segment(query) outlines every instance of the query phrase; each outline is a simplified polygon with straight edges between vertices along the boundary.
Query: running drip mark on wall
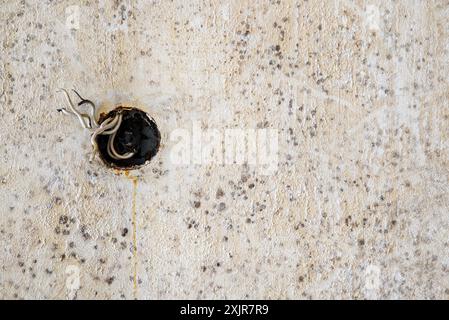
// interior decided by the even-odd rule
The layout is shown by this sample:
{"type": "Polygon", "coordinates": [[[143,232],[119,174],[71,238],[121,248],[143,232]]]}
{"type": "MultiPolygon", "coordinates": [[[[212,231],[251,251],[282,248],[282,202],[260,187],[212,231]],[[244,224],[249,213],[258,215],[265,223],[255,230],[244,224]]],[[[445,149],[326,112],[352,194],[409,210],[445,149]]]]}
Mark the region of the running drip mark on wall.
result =
{"type": "Polygon", "coordinates": [[[136,205],[136,197],[137,191],[138,181],[137,177],[130,177],[133,184],[132,199],[132,231],[133,253],[133,291],[134,299],[138,299],[138,295],[137,274],[138,261],[137,242],[137,228],[136,205]]]}
{"type": "Polygon", "coordinates": [[[132,189],[131,210],[132,232],[132,253],[133,257],[132,261],[133,293],[134,299],[138,299],[138,255],[137,232],[137,218],[136,205],[136,201],[138,182],[138,177],[130,175],[129,171],[125,171],[124,174],[132,183],[132,189]]]}
{"type": "Polygon", "coordinates": [[[137,232],[137,221],[136,202],[138,182],[138,177],[131,175],[128,170],[120,170],[114,169],[114,173],[119,176],[123,175],[132,182],[131,207],[131,212],[132,234],[132,269],[133,291],[133,296],[136,301],[138,298],[138,255],[137,232]]]}

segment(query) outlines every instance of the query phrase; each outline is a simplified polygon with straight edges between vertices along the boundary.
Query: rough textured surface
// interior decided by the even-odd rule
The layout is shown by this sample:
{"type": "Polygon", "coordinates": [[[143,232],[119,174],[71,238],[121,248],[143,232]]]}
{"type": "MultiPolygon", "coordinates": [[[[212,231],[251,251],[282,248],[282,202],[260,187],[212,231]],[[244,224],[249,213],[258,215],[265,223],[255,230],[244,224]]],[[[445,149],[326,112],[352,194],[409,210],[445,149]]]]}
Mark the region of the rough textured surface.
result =
{"type": "Polygon", "coordinates": [[[420,1],[110,1],[3,1],[0,8],[0,164],[0,298],[118,299],[193,298],[449,298],[449,192],[449,106],[449,0],[420,1]],[[162,133],[162,148],[148,168],[126,175],[110,171],[98,159],[89,164],[89,135],[74,119],[55,112],[65,102],[56,89],[74,87],[106,110],[123,101],[141,106],[155,118],[162,133]],[[205,128],[270,128],[278,131],[278,171],[262,174],[252,165],[176,164],[170,160],[173,130],[184,128],[191,131],[194,122],[205,128]]]}

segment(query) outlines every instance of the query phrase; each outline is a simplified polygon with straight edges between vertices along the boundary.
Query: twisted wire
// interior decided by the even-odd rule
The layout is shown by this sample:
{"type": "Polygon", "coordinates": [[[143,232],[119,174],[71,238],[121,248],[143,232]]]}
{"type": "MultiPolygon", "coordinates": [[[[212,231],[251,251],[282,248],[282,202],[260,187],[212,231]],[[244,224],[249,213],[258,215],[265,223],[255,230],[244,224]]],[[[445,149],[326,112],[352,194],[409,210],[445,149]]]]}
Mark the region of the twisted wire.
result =
{"type": "Polygon", "coordinates": [[[128,152],[122,155],[117,152],[114,145],[116,135],[121,125],[123,117],[121,110],[117,112],[114,117],[105,119],[100,125],[95,117],[96,111],[96,106],[91,100],[85,99],[74,89],[71,90],[77,95],[80,100],[77,105],[80,107],[86,105],[90,106],[90,114],[86,113],[81,113],[74,105],[66,89],[60,88],[64,95],[69,109],[63,108],[56,109],[64,114],[76,117],[84,129],[91,131],[91,136],[90,141],[93,147],[93,151],[89,161],[93,161],[98,150],[97,137],[100,135],[109,135],[107,146],[107,152],[110,157],[116,160],[121,160],[128,159],[135,155],[135,152],[128,152]]]}

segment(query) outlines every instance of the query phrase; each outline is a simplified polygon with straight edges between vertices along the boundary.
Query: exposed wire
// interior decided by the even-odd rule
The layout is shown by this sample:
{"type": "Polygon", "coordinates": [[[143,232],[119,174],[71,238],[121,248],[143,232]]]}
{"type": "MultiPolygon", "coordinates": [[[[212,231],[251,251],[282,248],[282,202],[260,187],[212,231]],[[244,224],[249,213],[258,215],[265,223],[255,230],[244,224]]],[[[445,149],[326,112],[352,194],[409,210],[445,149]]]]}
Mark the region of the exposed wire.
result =
{"type": "Polygon", "coordinates": [[[72,89],[72,90],[78,97],[82,101],[78,102],[78,107],[86,104],[91,107],[91,114],[82,113],[76,109],[66,89],[61,89],[65,96],[69,109],[63,108],[56,109],[64,114],[77,117],[83,128],[88,129],[91,133],[91,138],[90,140],[93,147],[93,151],[89,161],[92,161],[98,151],[97,137],[100,135],[109,135],[107,146],[107,152],[110,157],[116,160],[128,159],[135,155],[135,152],[128,152],[122,155],[117,152],[114,145],[116,135],[121,125],[123,115],[119,110],[114,117],[105,119],[100,125],[96,118],[96,105],[90,100],[84,99],[76,90],[72,89]]]}

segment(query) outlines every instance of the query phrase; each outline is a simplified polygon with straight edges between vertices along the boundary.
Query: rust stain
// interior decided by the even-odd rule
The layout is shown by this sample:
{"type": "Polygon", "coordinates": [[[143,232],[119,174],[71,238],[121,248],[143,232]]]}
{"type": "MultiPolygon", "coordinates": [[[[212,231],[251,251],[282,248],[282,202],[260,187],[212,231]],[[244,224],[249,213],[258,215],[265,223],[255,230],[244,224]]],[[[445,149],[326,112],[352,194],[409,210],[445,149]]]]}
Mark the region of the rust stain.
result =
{"type": "Polygon", "coordinates": [[[138,181],[137,177],[131,177],[130,179],[131,179],[133,184],[132,203],[132,224],[133,228],[132,232],[133,250],[133,258],[134,262],[133,269],[133,281],[134,289],[133,287],[134,299],[138,299],[137,273],[138,260],[137,241],[137,230],[136,207],[136,197],[137,191],[138,181]]]}
{"type": "Polygon", "coordinates": [[[131,175],[129,170],[114,170],[115,174],[123,175],[132,182],[133,186],[132,195],[131,211],[132,227],[132,242],[133,264],[133,293],[134,299],[138,299],[138,255],[137,232],[137,220],[136,201],[138,182],[138,177],[131,175]]]}

